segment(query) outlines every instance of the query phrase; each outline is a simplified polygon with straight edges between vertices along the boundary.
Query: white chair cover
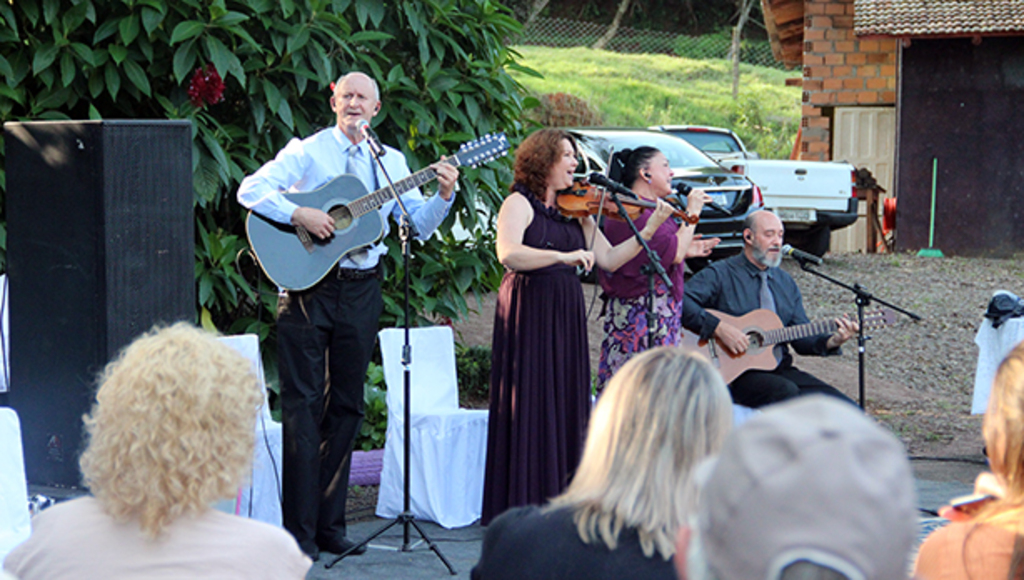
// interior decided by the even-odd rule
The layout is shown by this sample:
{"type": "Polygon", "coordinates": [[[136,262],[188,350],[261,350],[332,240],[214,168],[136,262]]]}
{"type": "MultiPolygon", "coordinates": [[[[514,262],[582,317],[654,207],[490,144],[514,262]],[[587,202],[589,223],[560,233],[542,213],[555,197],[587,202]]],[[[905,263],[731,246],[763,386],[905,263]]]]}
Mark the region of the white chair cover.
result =
{"type": "Polygon", "coordinates": [[[0,411],[0,564],[14,547],[28,539],[31,532],[30,514],[28,509],[27,490],[19,420],[17,415],[13,409],[2,407],[0,411]]]}
{"type": "MultiPolygon", "coordinates": [[[[281,424],[272,420],[266,397],[256,424],[256,442],[250,481],[244,483],[237,499],[231,506],[235,514],[272,524],[278,526],[282,526],[281,489],[281,479],[282,429],[281,424]]],[[[223,342],[235,349],[252,362],[256,374],[266,396],[266,390],[258,337],[255,333],[243,335],[220,337],[223,342]]]]}
{"type": "Polygon", "coordinates": [[[4,392],[9,391],[9,307],[8,277],[5,273],[0,276],[0,319],[2,319],[0,329],[0,392],[4,392]]]}
{"type": "MultiPolygon", "coordinates": [[[[999,365],[1008,353],[1024,339],[1024,318],[1008,318],[998,329],[993,327],[992,320],[986,317],[982,321],[975,338],[975,342],[979,348],[971,410],[971,414],[985,414],[993,381],[999,365]]],[[[995,291],[995,295],[1007,291],[995,291]]]]}
{"type": "MultiPolygon", "coordinates": [[[[410,448],[410,512],[418,518],[436,522],[446,528],[470,525],[481,516],[488,415],[486,410],[459,409],[453,333],[449,326],[410,329],[411,360],[410,369],[411,427],[410,448]]],[[[387,387],[388,424],[376,514],[391,519],[403,512],[403,408],[404,368],[402,362],[405,329],[385,329],[379,332],[385,380],[387,387]]]]}

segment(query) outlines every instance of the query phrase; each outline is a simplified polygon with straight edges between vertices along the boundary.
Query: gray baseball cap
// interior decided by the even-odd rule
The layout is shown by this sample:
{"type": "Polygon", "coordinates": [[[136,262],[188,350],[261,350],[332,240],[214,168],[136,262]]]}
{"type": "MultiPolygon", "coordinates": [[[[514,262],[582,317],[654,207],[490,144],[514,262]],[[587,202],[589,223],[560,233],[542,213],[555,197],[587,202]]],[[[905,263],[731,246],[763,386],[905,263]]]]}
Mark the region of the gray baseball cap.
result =
{"type": "Polygon", "coordinates": [[[909,552],[917,534],[916,496],[912,472],[902,443],[851,404],[817,394],[773,405],[732,432],[719,455],[698,469],[697,480],[702,490],[695,521],[706,559],[721,580],[775,579],[791,563],[807,560],[863,580],[888,580],[907,577],[909,552]]]}

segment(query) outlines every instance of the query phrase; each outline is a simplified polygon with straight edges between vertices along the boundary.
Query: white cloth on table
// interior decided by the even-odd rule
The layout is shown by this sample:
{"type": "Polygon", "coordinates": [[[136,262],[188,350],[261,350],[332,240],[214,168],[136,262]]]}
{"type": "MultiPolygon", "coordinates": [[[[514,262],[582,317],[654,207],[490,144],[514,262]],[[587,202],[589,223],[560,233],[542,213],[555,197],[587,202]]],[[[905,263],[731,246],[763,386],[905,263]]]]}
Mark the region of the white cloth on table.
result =
{"type": "Polygon", "coordinates": [[[0,409],[0,564],[13,548],[27,539],[31,533],[31,525],[28,507],[26,482],[19,420],[14,410],[6,407],[0,409]]]}
{"type": "Polygon", "coordinates": [[[5,392],[9,390],[9,308],[8,276],[5,273],[0,276],[0,318],[2,318],[0,334],[0,392],[5,392]]]}
{"type": "Polygon", "coordinates": [[[983,414],[987,407],[989,396],[994,378],[999,365],[1007,354],[1024,339],[1024,318],[1011,318],[1005,321],[998,329],[993,327],[992,320],[986,317],[981,324],[975,338],[975,342],[979,348],[978,362],[976,370],[971,414],[983,414]]]}
{"type": "Polygon", "coordinates": [[[283,439],[281,424],[272,420],[266,396],[266,389],[258,337],[255,333],[235,336],[225,336],[220,339],[251,361],[259,382],[263,390],[265,399],[256,423],[256,440],[250,480],[244,483],[236,500],[232,502],[230,507],[235,514],[278,526],[282,526],[281,491],[280,469],[283,439]]]}

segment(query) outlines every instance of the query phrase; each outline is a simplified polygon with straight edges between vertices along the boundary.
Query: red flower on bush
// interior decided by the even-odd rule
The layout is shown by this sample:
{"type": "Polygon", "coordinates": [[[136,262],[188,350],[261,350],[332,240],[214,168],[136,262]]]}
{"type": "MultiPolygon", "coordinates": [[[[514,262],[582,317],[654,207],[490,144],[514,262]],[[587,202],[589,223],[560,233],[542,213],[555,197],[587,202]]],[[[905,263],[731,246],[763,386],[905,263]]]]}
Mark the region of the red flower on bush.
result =
{"type": "Polygon", "coordinates": [[[225,86],[223,81],[213,64],[209,64],[204,67],[200,67],[196,69],[192,77],[189,86],[188,93],[191,103],[197,107],[218,103],[224,100],[223,93],[225,86]]]}

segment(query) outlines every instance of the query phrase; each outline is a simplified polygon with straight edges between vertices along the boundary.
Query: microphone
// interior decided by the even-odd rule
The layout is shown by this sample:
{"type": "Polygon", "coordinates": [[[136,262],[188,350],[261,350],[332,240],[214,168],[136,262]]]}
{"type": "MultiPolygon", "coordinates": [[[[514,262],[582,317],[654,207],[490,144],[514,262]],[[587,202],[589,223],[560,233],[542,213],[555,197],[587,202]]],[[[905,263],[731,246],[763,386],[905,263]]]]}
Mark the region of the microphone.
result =
{"type": "Polygon", "coordinates": [[[611,192],[628,196],[634,198],[638,196],[624,185],[616,181],[610,179],[604,175],[598,172],[593,172],[588,176],[588,181],[592,184],[601,186],[611,192]]]}
{"type": "Polygon", "coordinates": [[[802,263],[805,262],[810,262],[819,265],[823,265],[823,259],[812,254],[795,248],[788,244],[784,244],[781,249],[782,254],[789,256],[802,263]]]}
{"type": "Polygon", "coordinates": [[[364,119],[360,119],[356,124],[357,128],[363,136],[363,137],[369,141],[371,148],[377,157],[381,157],[385,155],[386,151],[383,147],[378,137],[367,121],[364,119]]]}
{"type": "MultiPolygon", "coordinates": [[[[677,194],[677,196],[684,205],[686,204],[685,197],[691,192],[693,188],[687,184],[682,182],[678,182],[675,187],[677,194]]],[[[709,201],[704,204],[726,215],[732,215],[732,212],[723,206],[713,201],[709,201]]]]}

